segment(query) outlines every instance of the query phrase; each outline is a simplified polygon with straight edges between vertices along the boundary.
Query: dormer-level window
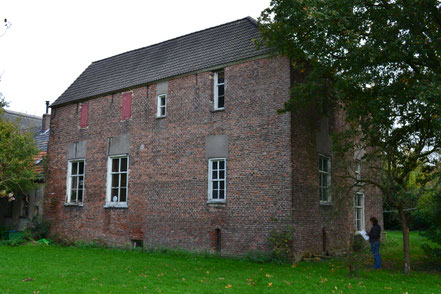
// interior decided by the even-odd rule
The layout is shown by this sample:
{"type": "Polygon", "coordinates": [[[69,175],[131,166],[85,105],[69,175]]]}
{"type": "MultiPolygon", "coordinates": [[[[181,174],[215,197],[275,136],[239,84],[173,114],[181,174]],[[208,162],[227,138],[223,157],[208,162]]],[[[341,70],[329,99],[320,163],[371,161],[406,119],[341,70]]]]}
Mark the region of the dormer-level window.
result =
{"type": "Polygon", "coordinates": [[[165,117],[166,115],[167,96],[166,94],[162,94],[157,96],[157,116],[158,118],[165,117]]]}
{"type": "Polygon", "coordinates": [[[224,109],[224,100],[225,86],[224,71],[214,72],[214,110],[220,110],[224,109]]]}

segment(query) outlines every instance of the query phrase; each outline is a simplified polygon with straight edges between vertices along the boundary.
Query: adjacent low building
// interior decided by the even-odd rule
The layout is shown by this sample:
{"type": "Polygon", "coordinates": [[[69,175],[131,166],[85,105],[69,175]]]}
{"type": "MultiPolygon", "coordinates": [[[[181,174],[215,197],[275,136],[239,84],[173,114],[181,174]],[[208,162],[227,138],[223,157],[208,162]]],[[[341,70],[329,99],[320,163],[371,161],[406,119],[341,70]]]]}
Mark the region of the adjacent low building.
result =
{"type": "Polygon", "coordinates": [[[43,211],[44,181],[45,177],[44,170],[44,160],[46,156],[49,137],[49,129],[50,115],[46,113],[41,117],[13,111],[9,110],[4,110],[1,114],[1,118],[17,125],[22,132],[28,132],[34,139],[39,152],[34,158],[34,167],[38,175],[36,188],[31,190],[23,191],[15,191],[14,201],[9,201],[8,197],[0,198],[0,226],[7,230],[21,231],[32,226],[32,221],[42,219],[43,211]]]}
{"type": "Polygon", "coordinates": [[[45,218],[51,222],[53,232],[64,238],[90,241],[99,239],[111,245],[133,245],[177,247],[193,250],[216,250],[226,254],[243,254],[251,250],[270,250],[268,238],[272,230],[293,229],[293,248],[296,253],[324,251],[346,245],[356,226],[364,225],[368,213],[381,211],[381,204],[374,195],[363,195],[362,205],[355,208],[352,203],[336,217],[329,218],[334,209],[331,192],[333,176],[330,131],[343,125],[337,115],[321,118],[312,110],[297,114],[277,114],[289,97],[294,70],[288,59],[272,55],[270,48],[256,49],[252,39],[260,38],[256,21],[249,17],[101,60],[92,63],[52,105],[52,111],[45,207],[45,218]],[[354,212],[358,210],[358,221],[354,220],[354,212]]]}

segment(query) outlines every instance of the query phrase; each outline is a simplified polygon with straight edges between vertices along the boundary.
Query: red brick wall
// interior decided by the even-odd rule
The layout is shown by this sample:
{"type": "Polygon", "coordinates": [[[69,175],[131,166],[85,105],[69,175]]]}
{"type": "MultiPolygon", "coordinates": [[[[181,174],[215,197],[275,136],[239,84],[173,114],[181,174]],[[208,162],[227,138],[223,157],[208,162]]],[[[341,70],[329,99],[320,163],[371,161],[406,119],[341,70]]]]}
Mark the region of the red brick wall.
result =
{"type": "Polygon", "coordinates": [[[242,254],[250,250],[268,250],[268,233],[274,228],[290,225],[294,226],[294,248],[299,254],[307,250],[322,252],[322,227],[328,228],[329,247],[336,245],[331,228],[348,232],[352,227],[351,214],[343,213],[335,224],[341,224],[341,228],[327,224],[326,211],[333,208],[319,206],[318,185],[318,169],[315,136],[318,117],[307,113],[292,115],[275,113],[289,97],[290,67],[288,60],[283,58],[265,58],[225,67],[226,90],[225,97],[225,111],[212,112],[213,80],[210,71],[168,80],[167,118],[156,119],[156,84],[132,89],[131,119],[121,121],[122,92],[88,100],[88,127],[80,130],[80,112],[78,103],[54,108],[52,114],[44,217],[52,223],[54,232],[64,237],[89,241],[101,239],[112,245],[124,245],[134,239],[143,240],[145,245],[174,247],[212,251],[215,247],[215,229],[220,228],[222,238],[221,251],[226,254],[242,254]],[[104,208],[106,195],[107,143],[109,137],[115,137],[130,133],[130,164],[128,208],[104,208]],[[205,154],[205,138],[210,135],[229,135],[229,157],[227,161],[227,204],[214,206],[207,204],[208,164],[205,154]],[[66,154],[68,143],[87,140],[84,207],[64,206],[66,190],[67,160],[66,154]]]}
{"type": "Polygon", "coordinates": [[[131,118],[121,122],[121,105],[122,93],[95,98],[88,101],[89,108],[88,125],[87,129],[79,129],[80,115],[77,104],[56,107],[51,123],[51,135],[49,147],[49,168],[46,193],[46,218],[52,222],[54,231],[60,235],[74,239],[92,240],[100,238],[111,244],[123,245],[133,239],[142,239],[146,245],[176,246],[188,249],[214,249],[213,235],[216,228],[220,228],[222,237],[222,251],[226,253],[244,253],[251,249],[265,249],[267,237],[273,227],[279,225],[275,218],[289,223],[291,212],[291,169],[290,116],[275,113],[289,97],[289,61],[281,58],[261,59],[225,67],[226,84],[225,111],[212,112],[212,76],[209,71],[168,80],[167,118],[156,119],[156,84],[133,89],[131,118]],[[107,139],[127,133],[131,135],[128,209],[104,208],[106,188],[107,139]],[[227,161],[227,204],[216,207],[207,204],[207,183],[208,163],[205,157],[205,138],[210,135],[229,135],[229,157],[227,161]],[[84,203],[83,207],[64,206],[67,164],[66,152],[68,143],[83,140],[88,142],[87,148],[84,203]]]}

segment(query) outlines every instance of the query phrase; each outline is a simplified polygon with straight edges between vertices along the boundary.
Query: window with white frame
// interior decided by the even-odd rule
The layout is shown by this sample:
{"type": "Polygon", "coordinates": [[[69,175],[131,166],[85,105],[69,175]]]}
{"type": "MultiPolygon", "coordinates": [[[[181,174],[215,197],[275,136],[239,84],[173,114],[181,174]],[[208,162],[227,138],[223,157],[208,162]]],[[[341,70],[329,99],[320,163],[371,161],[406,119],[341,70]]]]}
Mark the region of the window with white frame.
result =
{"type": "Polygon", "coordinates": [[[327,203],[331,201],[330,187],[331,187],[331,159],[327,157],[320,155],[319,156],[319,186],[320,202],[325,203],[327,203]]]}
{"type": "Polygon", "coordinates": [[[356,161],[355,170],[355,176],[357,181],[359,181],[361,178],[361,164],[359,160],[356,161]]]}
{"type": "Polygon", "coordinates": [[[85,162],[85,161],[81,159],[72,160],[68,161],[67,189],[66,203],[71,204],[79,204],[83,203],[84,189],[85,162]]]}
{"type": "Polygon", "coordinates": [[[214,72],[214,110],[219,110],[224,109],[224,98],[225,88],[224,71],[214,72]]]}
{"type": "Polygon", "coordinates": [[[354,197],[354,214],[355,230],[357,231],[361,231],[365,229],[365,213],[364,198],[364,194],[362,193],[356,193],[354,197]]]}
{"type": "Polygon", "coordinates": [[[210,202],[226,202],[226,158],[214,158],[209,160],[208,190],[209,198],[208,196],[210,202]]]}
{"type": "Polygon", "coordinates": [[[126,155],[120,155],[118,156],[109,156],[108,161],[107,186],[106,201],[108,206],[127,206],[128,186],[128,173],[129,157],[126,155]]]}
{"type": "Polygon", "coordinates": [[[164,117],[166,116],[166,112],[167,96],[166,94],[162,94],[157,96],[157,117],[164,117]]]}

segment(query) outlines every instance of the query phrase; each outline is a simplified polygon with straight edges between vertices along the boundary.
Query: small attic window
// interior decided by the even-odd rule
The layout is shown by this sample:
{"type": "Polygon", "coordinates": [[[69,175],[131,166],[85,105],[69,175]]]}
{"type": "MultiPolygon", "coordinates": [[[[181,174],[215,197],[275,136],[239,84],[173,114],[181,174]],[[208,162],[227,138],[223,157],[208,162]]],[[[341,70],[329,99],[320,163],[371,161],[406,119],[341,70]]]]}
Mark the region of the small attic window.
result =
{"type": "Polygon", "coordinates": [[[214,110],[220,110],[224,109],[224,103],[225,85],[224,72],[223,70],[214,73],[214,110]]]}

